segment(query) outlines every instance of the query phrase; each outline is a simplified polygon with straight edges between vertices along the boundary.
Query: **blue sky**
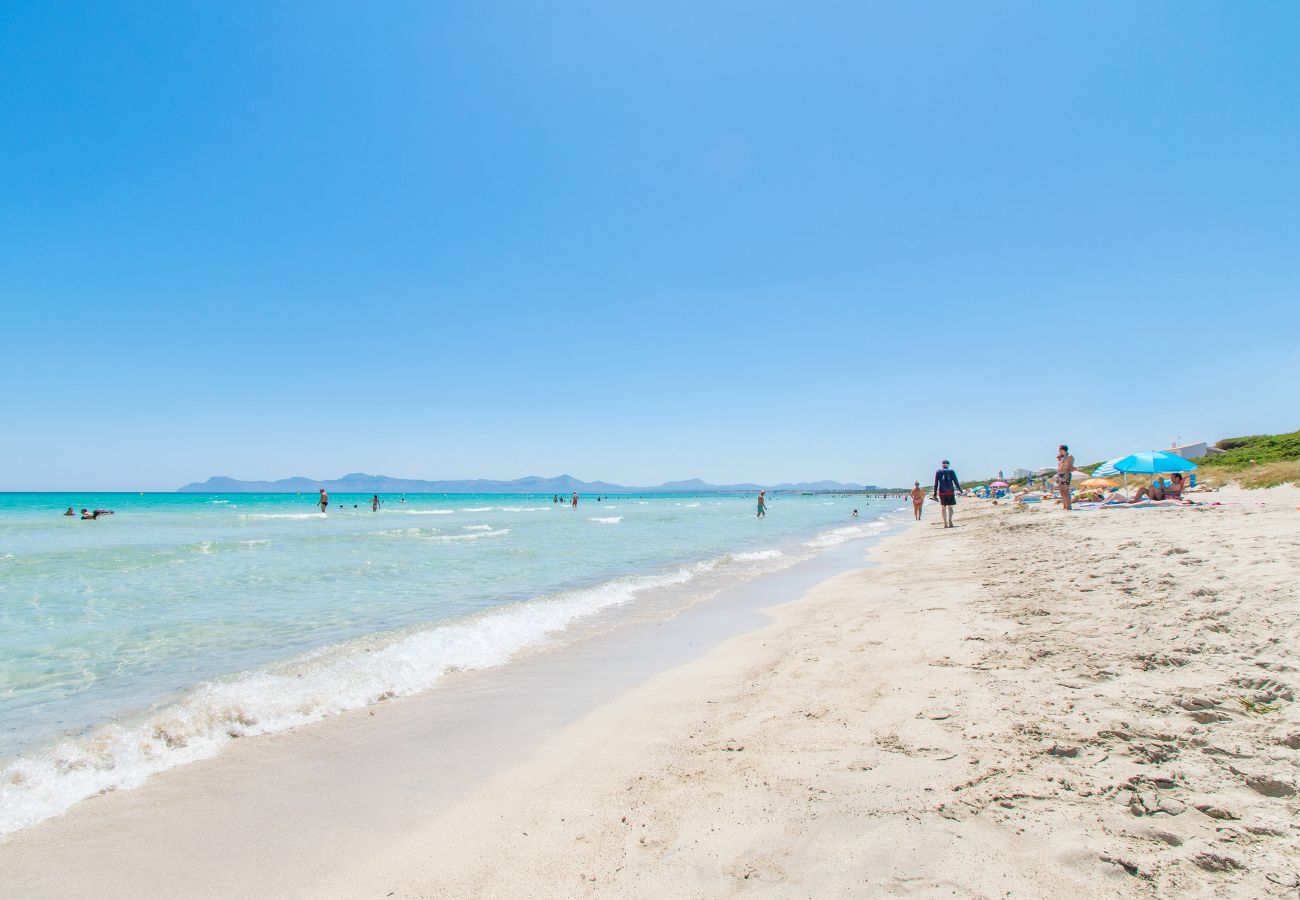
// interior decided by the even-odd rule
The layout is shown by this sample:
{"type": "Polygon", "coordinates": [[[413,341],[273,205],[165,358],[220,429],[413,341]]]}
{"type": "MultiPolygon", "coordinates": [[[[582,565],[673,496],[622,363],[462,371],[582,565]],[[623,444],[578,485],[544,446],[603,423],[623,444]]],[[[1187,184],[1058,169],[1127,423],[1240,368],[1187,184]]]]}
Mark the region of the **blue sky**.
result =
{"type": "Polygon", "coordinates": [[[560,473],[639,484],[696,476],[715,481],[817,479],[909,483],[949,456],[962,476],[1052,462],[1059,441],[1074,445],[1081,461],[1188,440],[1298,428],[1300,244],[1300,14],[1294,4],[745,3],[490,3],[5,3],[0,10],[0,300],[5,341],[0,360],[0,489],[167,489],[217,473],[253,479],[366,472],[436,478],[560,473]]]}

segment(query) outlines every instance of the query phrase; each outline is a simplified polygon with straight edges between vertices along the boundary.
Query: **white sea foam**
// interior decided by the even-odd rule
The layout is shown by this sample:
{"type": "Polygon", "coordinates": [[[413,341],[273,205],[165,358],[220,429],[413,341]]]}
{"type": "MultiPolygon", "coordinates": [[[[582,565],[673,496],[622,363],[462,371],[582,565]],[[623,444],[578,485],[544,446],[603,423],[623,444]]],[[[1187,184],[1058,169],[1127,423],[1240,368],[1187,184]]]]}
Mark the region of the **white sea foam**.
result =
{"type": "Polygon", "coordinates": [[[501,508],[502,511],[511,512],[545,511],[550,509],[550,507],[520,507],[506,506],[501,508]]]}
{"type": "Polygon", "coordinates": [[[464,534],[442,535],[428,535],[422,536],[424,540],[439,543],[445,543],[471,541],[489,537],[501,537],[509,534],[511,529],[505,528],[483,531],[474,531],[464,534]]]}
{"type": "Polygon", "coordinates": [[[829,530],[804,543],[807,548],[822,549],[837,545],[853,539],[865,536],[873,531],[869,527],[860,525],[854,525],[829,530]]]}
{"type": "Polygon", "coordinates": [[[399,510],[402,514],[413,515],[449,515],[454,513],[454,510],[443,510],[399,510]]]}
{"type": "Polygon", "coordinates": [[[201,554],[210,554],[230,550],[238,550],[260,545],[268,544],[269,540],[238,540],[234,541],[204,541],[179,548],[192,550],[201,554]]]}
{"type": "Polygon", "coordinates": [[[469,512],[481,512],[488,511],[492,509],[489,505],[488,507],[484,507],[464,508],[460,511],[469,512]]]}
{"type": "Polygon", "coordinates": [[[272,514],[241,514],[239,518],[252,519],[287,519],[292,520],[315,519],[324,519],[328,516],[322,512],[318,512],[316,513],[272,514]]]}
{"type": "Polygon", "coordinates": [[[364,534],[367,536],[419,536],[428,533],[437,533],[437,529],[431,529],[427,530],[416,527],[409,527],[405,528],[401,528],[371,531],[364,534]]]}
{"type": "Polygon", "coordinates": [[[623,522],[623,517],[619,516],[615,516],[613,517],[594,517],[589,519],[590,521],[605,524],[617,524],[623,522]]]}
{"type": "Polygon", "coordinates": [[[760,561],[774,559],[783,557],[784,555],[780,550],[772,549],[765,550],[737,552],[730,554],[731,558],[736,561],[760,561]]]}
{"type": "Polygon", "coordinates": [[[371,536],[398,537],[408,537],[435,543],[452,543],[477,540],[488,537],[501,537],[510,534],[510,528],[494,529],[488,525],[464,526],[467,533],[444,534],[439,529],[414,527],[373,531],[366,533],[371,536]]]}
{"type": "Polygon", "coordinates": [[[684,504],[684,508],[694,508],[702,506],[699,502],[688,503],[684,504]]]}
{"type": "Polygon", "coordinates": [[[176,702],[135,723],[106,725],[84,736],[67,739],[44,752],[21,757],[0,771],[0,835],[25,827],[65,811],[80,800],[109,790],[133,788],[158,771],[214,756],[234,738],[281,731],[393,697],[413,694],[430,688],[448,671],[497,667],[525,649],[543,644],[577,620],[629,602],[644,591],[686,583],[717,564],[714,560],[661,575],[620,578],[587,588],[508,605],[476,616],[391,635],[355,641],[305,654],[286,663],[201,685],[176,702]]]}

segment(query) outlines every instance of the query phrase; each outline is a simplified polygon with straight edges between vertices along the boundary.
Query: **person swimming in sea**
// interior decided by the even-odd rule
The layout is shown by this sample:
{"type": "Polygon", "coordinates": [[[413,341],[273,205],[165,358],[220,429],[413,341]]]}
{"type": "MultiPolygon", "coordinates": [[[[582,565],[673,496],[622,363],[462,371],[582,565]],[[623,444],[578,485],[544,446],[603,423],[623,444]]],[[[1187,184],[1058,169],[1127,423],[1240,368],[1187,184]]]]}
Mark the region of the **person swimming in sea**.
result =
{"type": "Polygon", "coordinates": [[[857,509],[852,510],[852,516],[853,518],[857,518],[859,517],[859,513],[857,509]]]}
{"type": "Polygon", "coordinates": [[[63,515],[69,517],[74,517],[76,514],[72,506],[69,506],[63,515]]]}

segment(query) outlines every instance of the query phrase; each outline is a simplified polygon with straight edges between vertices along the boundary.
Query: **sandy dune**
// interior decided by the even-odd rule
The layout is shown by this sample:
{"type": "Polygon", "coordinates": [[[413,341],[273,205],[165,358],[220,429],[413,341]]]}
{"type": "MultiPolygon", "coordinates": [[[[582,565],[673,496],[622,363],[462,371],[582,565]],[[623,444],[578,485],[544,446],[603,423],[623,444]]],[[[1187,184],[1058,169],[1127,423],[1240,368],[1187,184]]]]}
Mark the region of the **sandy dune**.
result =
{"type": "Polygon", "coordinates": [[[1300,862],[1300,719],[1293,694],[1300,681],[1300,490],[1221,492],[1219,508],[1082,511],[963,504],[954,531],[936,526],[937,512],[875,552],[879,567],[834,578],[799,601],[774,609],[774,624],[645,683],[568,729],[464,803],[437,813],[389,852],[363,861],[334,891],[339,897],[561,896],[1192,896],[1296,896],[1300,862]]]}

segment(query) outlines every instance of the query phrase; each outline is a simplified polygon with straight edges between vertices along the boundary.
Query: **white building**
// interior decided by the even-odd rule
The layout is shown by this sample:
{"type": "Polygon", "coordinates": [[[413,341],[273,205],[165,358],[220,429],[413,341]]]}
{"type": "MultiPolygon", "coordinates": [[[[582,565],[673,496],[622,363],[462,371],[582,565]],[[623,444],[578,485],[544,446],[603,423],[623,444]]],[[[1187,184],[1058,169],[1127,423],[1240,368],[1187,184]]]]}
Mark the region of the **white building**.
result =
{"type": "Polygon", "coordinates": [[[1209,455],[1213,452],[1213,448],[1209,448],[1207,442],[1201,442],[1178,446],[1172,446],[1167,452],[1189,460],[1197,459],[1209,455]]]}
{"type": "Polygon", "coordinates": [[[1019,480],[1027,478],[1033,474],[1030,470],[1022,468],[1018,468],[1013,470],[1010,476],[1011,480],[1019,480]]]}

